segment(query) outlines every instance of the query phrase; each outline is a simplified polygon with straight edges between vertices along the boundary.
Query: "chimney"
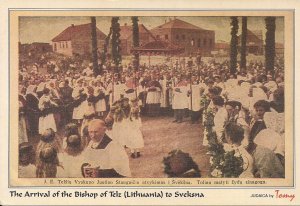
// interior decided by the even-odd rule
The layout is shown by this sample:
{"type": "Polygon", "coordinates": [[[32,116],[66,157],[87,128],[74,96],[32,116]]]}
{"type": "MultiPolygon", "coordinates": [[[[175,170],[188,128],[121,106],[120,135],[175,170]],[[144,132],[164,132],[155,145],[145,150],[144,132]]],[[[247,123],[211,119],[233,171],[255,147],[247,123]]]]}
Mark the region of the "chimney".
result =
{"type": "Polygon", "coordinates": [[[74,24],[71,24],[72,27],[74,27],[74,24]]]}

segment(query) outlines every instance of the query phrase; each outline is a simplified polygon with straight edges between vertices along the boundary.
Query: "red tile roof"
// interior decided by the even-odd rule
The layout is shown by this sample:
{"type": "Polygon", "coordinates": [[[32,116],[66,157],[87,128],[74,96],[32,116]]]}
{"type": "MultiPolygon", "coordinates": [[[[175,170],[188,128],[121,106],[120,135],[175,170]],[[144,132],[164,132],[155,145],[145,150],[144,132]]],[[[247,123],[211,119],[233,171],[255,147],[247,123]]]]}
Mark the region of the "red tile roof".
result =
{"type": "MultiPolygon", "coordinates": [[[[262,31],[260,30],[252,30],[254,31],[247,30],[247,46],[263,46],[263,42],[262,31]]],[[[239,35],[239,45],[241,42],[241,35],[239,35]]]]}
{"type": "MultiPolygon", "coordinates": [[[[120,32],[120,39],[127,39],[131,37],[132,35],[132,25],[123,25],[125,26],[120,26],[121,31],[120,32]]],[[[137,25],[139,26],[139,33],[142,34],[149,34],[153,39],[154,41],[155,39],[155,38],[151,32],[142,24],[137,25]]]]}
{"type": "Polygon", "coordinates": [[[194,25],[179,19],[175,19],[173,20],[172,20],[164,24],[154,28],[153,30],[160,29],[182,29],[199,30],[206,30],[204,29],[203,29],[194,25]]]}
{"type": "MultiPolygon", "coordinates": [[[[72,25],[67,28],[58,35],[52,39],[53,42],[64,41],[69,41],[76,38],[77,37],[83,35],[90,35],[91,33],[91,23],[87,23],[89,24],[76,25],[72,25]]],[[[99,39],[103,39],[107,36],[104,33],[97,28],[97,38],[99,39]]]]}

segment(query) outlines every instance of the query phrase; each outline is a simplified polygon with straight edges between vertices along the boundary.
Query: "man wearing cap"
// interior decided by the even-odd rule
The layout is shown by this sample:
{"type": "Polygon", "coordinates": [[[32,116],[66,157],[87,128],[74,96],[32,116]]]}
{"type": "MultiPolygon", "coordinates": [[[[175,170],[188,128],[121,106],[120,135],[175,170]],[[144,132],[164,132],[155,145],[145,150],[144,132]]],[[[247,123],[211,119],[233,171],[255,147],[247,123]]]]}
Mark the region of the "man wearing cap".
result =
{"type": "Polygon", "coordinates": [[[85,177],[93,177],[91,178],[104,177],[108,178],[111,177],[131,177],[131,172],[129,166],[129,160],[127,155],[123,147],[119,144],[115,142],[105,133],[106,129],[105,121],[98,119],[94,119],[89,123],[88,128],[88,132],[91,140],[87,147],[83,153],[83,159],[82,171],[85,177]]]}

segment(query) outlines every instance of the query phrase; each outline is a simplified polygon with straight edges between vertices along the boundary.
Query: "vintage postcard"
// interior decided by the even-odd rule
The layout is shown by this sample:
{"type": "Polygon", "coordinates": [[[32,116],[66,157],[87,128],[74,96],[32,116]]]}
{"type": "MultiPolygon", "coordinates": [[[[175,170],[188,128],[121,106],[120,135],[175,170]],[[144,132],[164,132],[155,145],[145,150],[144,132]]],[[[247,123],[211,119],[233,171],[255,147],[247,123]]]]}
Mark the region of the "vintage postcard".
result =
{"type": "Polygon", "coordinates": [[[7,78],[8,94],[7,123],[8,133],[1,147],[6,153],[7,158],[5,168],[7,192],[0,201],[8,205],[14,203],[29,204],[38,197],[36,204],[59,204],[68,202],[74,204],[99,204],[100,197],[103,204],[146,204],[167,204],[188,205],[209,204],[297,204],[299,200],[296,194],[296,154],[297,138],[295,134],[296,124],[295,82],[296,74],[296,17],[294,8],[257,8],[249,9],[235,7],[223,9],[188,8],[183,2],[178,1],[182,7],[170,8],[97,8],[96,4],[88,8],[71,8],[62,3],[61,8],[35,8],[7,6],[7,35],[1,37],[7,44],[7,63],[7,78]],[[233,199],[240,195],[245,201],[233,199]]]}

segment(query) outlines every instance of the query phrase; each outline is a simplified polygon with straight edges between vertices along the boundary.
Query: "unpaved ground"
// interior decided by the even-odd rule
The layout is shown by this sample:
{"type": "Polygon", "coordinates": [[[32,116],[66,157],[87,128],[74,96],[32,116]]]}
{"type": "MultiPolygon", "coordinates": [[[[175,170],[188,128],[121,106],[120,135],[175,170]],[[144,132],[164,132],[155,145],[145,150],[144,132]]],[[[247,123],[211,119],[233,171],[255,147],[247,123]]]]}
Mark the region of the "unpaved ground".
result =
{"type": "Polygon", "coordinates": [[[190,155],[198,165],[201,171],[202,178],[203,177],[207,176],[209,168],[209,158],[206,154],[206,147],[202,146],[203,132],[201,124],[192,124],[187,120],[179,124],[177,123],[173,123],[173,117],[146,117],[141,119],[143,123],[142,132],[144,136],[145,146],[141,152],[142,156],[140,158],[134,159],[130,158],[130,165],[133,177],[142,177],[146,178],[155,177],[166,177],[163,171],[164,166],[162,162],[163,158],[169,154],[167,153],[175,149],[179,149],[190,154],[190,155]]]}

